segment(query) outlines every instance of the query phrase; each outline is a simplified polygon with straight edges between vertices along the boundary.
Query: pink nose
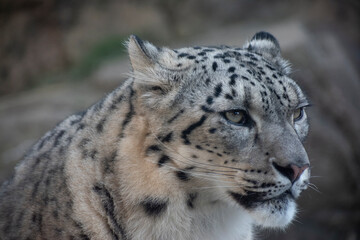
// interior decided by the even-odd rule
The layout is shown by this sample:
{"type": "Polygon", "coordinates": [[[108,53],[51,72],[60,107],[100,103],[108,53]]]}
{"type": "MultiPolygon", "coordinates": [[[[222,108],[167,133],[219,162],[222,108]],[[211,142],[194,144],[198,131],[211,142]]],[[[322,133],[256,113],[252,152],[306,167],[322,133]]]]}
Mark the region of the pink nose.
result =
{"type": "Polygon", "coordinates": [[[301,175],[309,166],[308,164],[304,165],[300,167],[294,164],[291,164],[290,167],[292,168],[293,172],[292,178],[290,179],[292,183],[293,182],[294,182],[299,179],[301,175]]]}
{"type": "Polygon", "coordinates": [[[308,168],[309,168],[309,164],[305,164],[301,166],[296,165],[294,164],[290,164],[284,167],[281,166],[274,162],[273,161],[273,166],[274,166],[276,170],[286,177],[293,183],[300,178],[301,174],[308,168]]]}

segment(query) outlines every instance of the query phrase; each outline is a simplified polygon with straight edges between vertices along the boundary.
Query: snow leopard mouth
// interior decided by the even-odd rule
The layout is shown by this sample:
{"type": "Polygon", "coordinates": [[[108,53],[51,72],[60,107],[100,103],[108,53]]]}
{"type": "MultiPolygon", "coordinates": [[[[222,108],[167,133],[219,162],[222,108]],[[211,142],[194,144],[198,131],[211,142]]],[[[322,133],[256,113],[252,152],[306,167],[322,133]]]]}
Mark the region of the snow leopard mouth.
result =
{"type": "Polygon", "coordinates": [[[295,199],[294,195],[292,193],[291,189],[289,189],[276,196],[269,198],[263,198],[265,197],[261,193],[249,191],[245,195],[233,192],[229,192],[230,196],[239,204],[244,207],[249,209],[265,204],[278,204],[284,202],[290,201],[294,201],[295,199]]]}

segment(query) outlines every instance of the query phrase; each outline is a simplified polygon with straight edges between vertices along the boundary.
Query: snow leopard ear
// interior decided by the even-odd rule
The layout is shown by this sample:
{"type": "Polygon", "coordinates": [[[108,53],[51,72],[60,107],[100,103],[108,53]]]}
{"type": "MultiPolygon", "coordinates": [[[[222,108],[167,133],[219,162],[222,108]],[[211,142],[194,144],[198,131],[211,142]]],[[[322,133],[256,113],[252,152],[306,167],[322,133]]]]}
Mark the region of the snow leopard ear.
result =
{"type": "Polygon", "coordinates": [[[180,69],[173,69],[177,61],[177,56],[175,52],[169,49],[164,47],[160,48],[155,46],[147,41],[143,41],[135,35],[132,35],[127,43],[130,60],[133,70],[132,76],[135,78],[135,82],[137,85],[141,85],[146,88],[153,88],[160,89],[167,91],[171,89],[176,86],[179,79],[180,69]]]}
{"type": "Polygon", "coordinates": [[[134,35],[131,35],[128,42],[127,41],[127,46],[129,54],[131,64],[135,72],[136,71],[142,72],[147,69],[154,67],[157,58],[159,54],[159,49],[155,46],[147,41],[143,41],[138,37],[134,35]]]}
{"type": "Polygon", "coordinates": [[[155,108],[159,109],[170,104],[174,96],[174,90],[179,84],[181,78],[182,80],[182,72],[178,70],[174,70],[173,67],[177,60],[177,56],[175,52],[165,47],[159,48],[148,42],[142,40],[136,36],[132,35],[127,43],[130,60],[133,70],[134,71],[130,74],[134,79],[134,87],[147,107],[152,109],[155,108]]]}
{"type": "Polygon", "coordinates": [[[282,58],[281,53],[279,42],[277,40],[273,35],[267,32],[262,31],[257,33],[252,37],[252,39],[243,47],[245,48],[249,51],[255,52],[263,55],[263,57],[272,63],[273,63],[276,68],[282,73],[287,75],[291,72],[291,68],[289,62],[282,58]]]}

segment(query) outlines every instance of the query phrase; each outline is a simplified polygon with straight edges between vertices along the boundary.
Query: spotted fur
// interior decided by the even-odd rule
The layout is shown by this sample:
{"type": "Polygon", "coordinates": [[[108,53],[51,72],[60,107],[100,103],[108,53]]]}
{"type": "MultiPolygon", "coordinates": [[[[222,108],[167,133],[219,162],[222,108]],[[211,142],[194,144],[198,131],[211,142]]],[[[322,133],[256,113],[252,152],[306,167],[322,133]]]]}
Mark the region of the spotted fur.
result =
{"type": "Polygon", "coordinates": [[[253,226],[282,228],[289,224],[295,213],[295,200],[309,183],[309,161],[302,143],[308,132],[308,126],[304,109],[308,104],[306,98],[296,83],[289,78],[289,64],[280,56],[279,42],[269,33],[259,32],[243,48],[221,47],[198,47],[177,49],[159,48],[134,36],[130,37],[128,44],[129,55],[133,70],[129,79],[121,86],[84,112],[70,116],[40,139],[17,167],[13,178],[3,185],[0,192],[0,239],[117,239],[121,240],[164,239],[253,239],[253,226]],[[233,122],[226,116],[233,111],[244,116],[242,123],[233,122]]]}

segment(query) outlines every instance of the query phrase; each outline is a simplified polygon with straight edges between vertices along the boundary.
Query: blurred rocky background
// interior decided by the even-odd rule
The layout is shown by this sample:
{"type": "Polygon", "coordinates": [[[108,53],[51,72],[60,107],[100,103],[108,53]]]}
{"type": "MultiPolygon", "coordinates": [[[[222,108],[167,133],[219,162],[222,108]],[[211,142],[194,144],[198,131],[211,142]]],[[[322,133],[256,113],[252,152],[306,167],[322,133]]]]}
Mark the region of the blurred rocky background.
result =
{"type": "Polygon", "coordinates": [[[360,239],[360,80],[359,76],[360,52],[360,0],[305,0],[301,1],[209,0],[86,0],[0,0],[0,183],[12,174],[13,168],[32,144],[48,130],[65,117],[90,105],[123,82],[130,67],[123,43],[129,35],[134,33],[159,45],[174,47],[189,45],[209,45],[222,44],[242,46],[256,31],[265,30],[274,34],[279,40],[284,56],[292,62],[294,71],[292,76],[305,90],[314,105],[308,112],[311,124],[311,132],[306,143],[312,164],[313,188],[306,191],[301,198],[299,214],[295,222],[285,231],[261,231],[258,239],[292,239],[296,240],[335,239],[353,240],[360,239]]]}

